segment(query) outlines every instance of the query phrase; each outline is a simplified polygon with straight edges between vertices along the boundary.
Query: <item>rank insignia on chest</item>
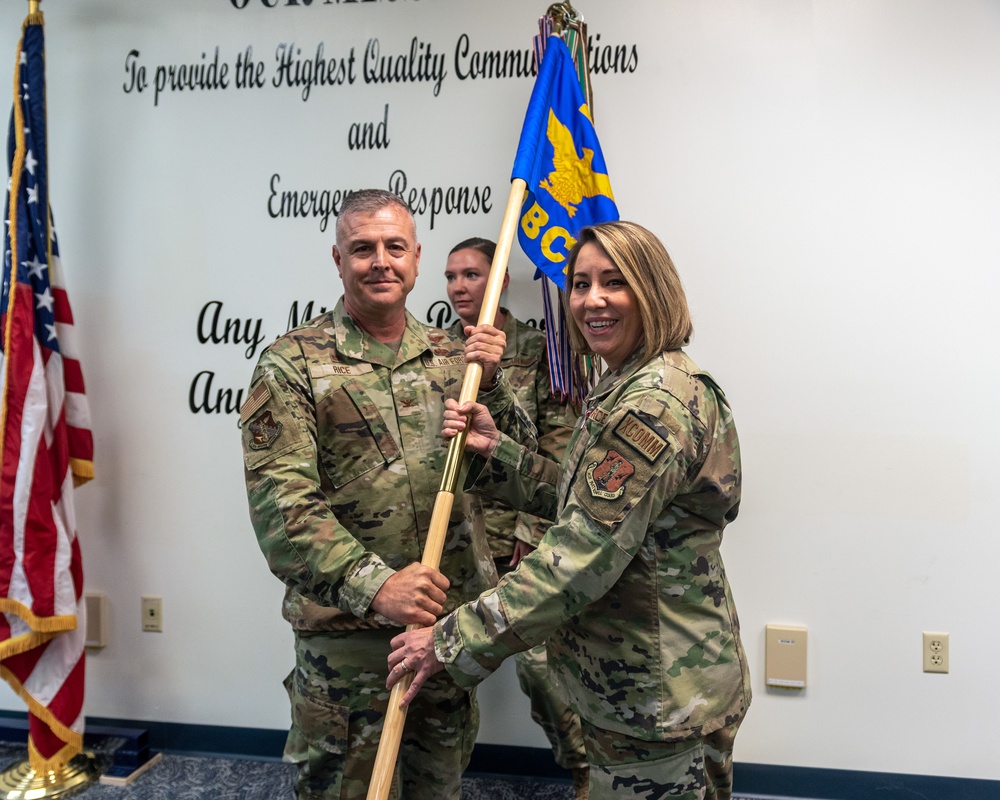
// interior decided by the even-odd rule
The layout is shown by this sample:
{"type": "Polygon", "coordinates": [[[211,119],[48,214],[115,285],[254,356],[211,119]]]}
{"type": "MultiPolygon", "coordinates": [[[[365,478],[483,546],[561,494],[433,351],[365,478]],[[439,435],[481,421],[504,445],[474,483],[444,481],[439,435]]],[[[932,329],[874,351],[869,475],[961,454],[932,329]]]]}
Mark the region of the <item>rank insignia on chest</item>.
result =
{"type": "Polygon", "coordinates": [[[603,461],[590,464],[586,471],[587,482],[593,496],[601,499],[610,500],[618,499],[624,492],[626,482],[635,473],[635,467],[620,453],[613,449],[608,451],[603,461]]]}
{"type": "Polygon", "coordinates": [[[274,419],[269,409],[247,425],[251,435],[248,444],[250,448],[257,450],[269,449],[282,431],[282,424],[274,419]]]}

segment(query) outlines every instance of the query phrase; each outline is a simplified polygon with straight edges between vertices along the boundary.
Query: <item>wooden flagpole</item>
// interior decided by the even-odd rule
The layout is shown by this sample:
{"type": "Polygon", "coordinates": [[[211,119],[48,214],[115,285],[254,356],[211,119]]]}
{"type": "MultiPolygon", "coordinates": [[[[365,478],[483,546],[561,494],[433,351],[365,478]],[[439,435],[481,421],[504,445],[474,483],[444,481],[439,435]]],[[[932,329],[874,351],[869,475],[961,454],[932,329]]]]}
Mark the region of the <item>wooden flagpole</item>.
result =
{"type": "MultiPolygon", "coordinates": [[[[399,705],[411,682],[413,673],[408,673],[393,686],[366,800],[386,800],[391,786],[407,711],[399,705]]],[[[432,512],[428,536],[421,563],[436,569],[440,562],[464,453],[467,430],[450,441],[441,483],[432,512]]],[[[526,181],[517,177],[512,182],[495,254],[493,259],[478,323],[492,323],[498,309],[508,262],[526,189],[526,181]]],[[[470,362],[466,367],[459,402],[470,402],[476,400],[482,376],[482,365],[470,362]]],[[[407,630],[422,627],[411,623],[407,630]]]]}

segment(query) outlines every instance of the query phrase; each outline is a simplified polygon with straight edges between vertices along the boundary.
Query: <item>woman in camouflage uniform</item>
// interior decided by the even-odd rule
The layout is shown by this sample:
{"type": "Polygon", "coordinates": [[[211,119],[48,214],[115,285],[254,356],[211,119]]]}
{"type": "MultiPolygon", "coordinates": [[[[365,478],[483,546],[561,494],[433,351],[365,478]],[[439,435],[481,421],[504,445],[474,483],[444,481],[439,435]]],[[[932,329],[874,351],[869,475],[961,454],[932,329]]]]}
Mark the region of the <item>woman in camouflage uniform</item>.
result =
{"type": "Polygon", "coordinates": [[[495,587],[431,627],[394,638],[389,686],[408,670],[416,673],[403,703],[411,701],[426,678],[445,668],[459,685],[474,686],[511,655],[547,638],[550,669],[582,719],[594,800],[625,796],[637,798],[730,798],[733,738],[750,702],[749,676],[735,608],[720,554],[723,528],[737,516],[741,483],[739,445],[729,406],[720,387],[681,350],[693,330],[683,289],[669,255],[654,234],[633,223],[614,222],[584,229],[569,258],[565,301],[572,319],[571,334],[575,350],[599,355],[610,369],[590,395],[561,467],[503,436],[513,402],[498,390],[488,393],[489,406],[448,404],[444,434],[450,436],[469,425],[467,448],[478,454],[469,473],[477,488],[529,512],[557,519],[537,549],[495,587]]]}
{"type": "MultiPolygon", "coordinates": [[[[503,375],[521,407],[537,429],[537,452],[552,460],[561,462],[578,416],[572,405],[558,400],[551,390],[545,333],[519,320],[506,308],[500,307],[491,324],[505,334],[506,342],[500,362],[503,375]]],[[[589,775],[579,717],[566,703],[552,683],[548,667],[545,644],[540,644],[513,657],[519,685],[530,701],[531,717],[543,730],[550,743],[555,762],[571,772],[577,800],[586,800],[589,775]]],[[[458,242],[449,252],[445,272],[448,299],[459,318],[447,331],[464,340],[466,327],[477,325],[486,293],[497,244],[480,236],[458,242]]],[[[512,508],[502,501],[466,494],[466,502],[480,504],[487,537],[499,577],[511,572],[523,557],[535,549],[551,522],[512,508]]],[[[508,271],[501,287],[506,290],[510,280],[508,271]]]]}

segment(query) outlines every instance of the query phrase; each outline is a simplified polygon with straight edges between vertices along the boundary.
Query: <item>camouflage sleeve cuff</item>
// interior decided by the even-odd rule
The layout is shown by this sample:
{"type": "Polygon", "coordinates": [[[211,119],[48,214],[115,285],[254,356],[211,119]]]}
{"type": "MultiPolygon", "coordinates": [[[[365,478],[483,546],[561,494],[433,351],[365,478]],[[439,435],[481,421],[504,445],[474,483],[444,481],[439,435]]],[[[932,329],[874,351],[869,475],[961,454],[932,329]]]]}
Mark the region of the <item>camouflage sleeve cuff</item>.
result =
{"type": "Polygon", "coordinates": [[[493,671],[480,666],[465,649],[458,628],[457,616],[460,611],[456,610],[436,623],[433,629],[434,648],[436,657],[443,665],[456,684],[465,689],[472,689],[488,676],[493,671]]]}
{"type": "MultiPolygon", "coordinates": [[[[529,452],[525,447],[506,434],[502,432],[499,440],[491,455],[490,460],[496,460],[505,465],[512,468],[516,471],[521,472],[522,467],[529,452]]],[[[489,468],[489,460],[487,460],[486,467],[489,468]]]]}
{"type": "Polygon", "coordinates": [[[478,402],[486,405],[494,416],[494,409],[500,410],[507,407],[514,398],[513,390],[505,374],[502,369],[498,369],[495,385],[489,388],[480,387],[478,402]]]}
{"type": "Polygon", "coordinates": [[[558,513],[556,489],[560,465],[536,454],[533,450],[502,432],[500,438],[489,459],[483,459],[478,456],[473,460],[465,485],[466,489],[500,501],[510,508],[546,519],[558,513]]]}
{"type": "Polygon", "coordinates": [[[496,425],[501,432],[508,433],[518,436],[530,436],[534,444],[536,433],[534,426],[518,403],[512,387],[505,374],[501,374],[501,378],[493,389],[479,393],[478,401],[486,406],[496,425]]]}
{"type": "Polygon", "coordinates": [[[368,553],[358,563],[346,578],[340,593],[338,606],[360,618],[370,613],[370,604],[379,590],[385,582],[395,571],[386,565],[380,557],[373,553],[368,553]]]}
{"type": "Polygon", "coordinates": [[[491,461],[495,458],[504,465],[517,466],[523,459],[523,452],[526,448],[502,432],[489,457],[473,454],[468,462],[468,469],[463,487],[465,491],[471,491],[477,488],[483,489],[490,475],[491,461]],[[498,456],[498,451],[502,451],[503,455],[498,456]]]}
{"type": "Polygon", "coordinates": [[[493,590],[460,607],[437,623],[434,628],[435,654],[458,684],[464,687],[474,686],[498,669],[504,660],[515,653],[528,649],[529,645],[518,636],[508,620],[510,614],[497,590],[493,590]]]}

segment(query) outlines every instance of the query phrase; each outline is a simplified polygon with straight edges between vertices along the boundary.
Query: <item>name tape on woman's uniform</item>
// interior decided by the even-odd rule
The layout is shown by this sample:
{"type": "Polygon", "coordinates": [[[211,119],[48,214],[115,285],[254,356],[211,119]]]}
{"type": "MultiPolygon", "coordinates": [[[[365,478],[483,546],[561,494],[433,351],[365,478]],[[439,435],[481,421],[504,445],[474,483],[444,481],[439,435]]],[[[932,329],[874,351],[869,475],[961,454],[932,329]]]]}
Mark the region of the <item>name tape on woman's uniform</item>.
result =
{"type": "Polygon", "coordinates": [[[609,412],[599,407],[588,410],[583,417],[588,420],[592,420],[598,424],[603,424],[609,415],[609,412]]]}
{"type": "Polygon", "coordinates": [[[648,461],[653,464],[668,445],[667,440],[632,412],[628,412],[624,418],[616,426],[613,432],[620,439],[628,444],[648,461]]]}

